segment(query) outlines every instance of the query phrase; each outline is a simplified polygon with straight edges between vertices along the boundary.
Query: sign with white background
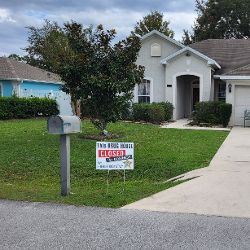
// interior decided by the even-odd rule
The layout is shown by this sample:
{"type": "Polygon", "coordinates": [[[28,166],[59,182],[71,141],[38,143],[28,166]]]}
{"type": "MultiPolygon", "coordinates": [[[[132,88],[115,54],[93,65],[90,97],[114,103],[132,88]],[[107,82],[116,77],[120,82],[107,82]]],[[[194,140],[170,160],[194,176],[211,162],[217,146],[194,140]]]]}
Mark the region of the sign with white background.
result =
{"type": "Polygon", "coordinates": [[[96,145],[96,169],[99,170],[133,170],[134,168],[134,143],[128,142],[97,142],[96,145]]]}

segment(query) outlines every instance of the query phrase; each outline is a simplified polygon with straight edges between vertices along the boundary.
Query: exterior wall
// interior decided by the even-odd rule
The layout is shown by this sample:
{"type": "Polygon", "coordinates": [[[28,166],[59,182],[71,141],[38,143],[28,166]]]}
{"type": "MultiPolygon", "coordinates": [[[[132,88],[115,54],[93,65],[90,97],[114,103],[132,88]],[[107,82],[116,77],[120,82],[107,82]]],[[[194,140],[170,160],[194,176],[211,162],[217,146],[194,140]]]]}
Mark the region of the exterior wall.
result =
{"type": "Polygon", "coordinates": [[[232,104],[232,114],[230,119],[229,126],[234,126],[235,122],[235,92],[236,94],[235,87],[238,86],[250,86],[250,80],[227,80],[226,83],[226,103],[228,103],[232,104]],[[232,86],[231,93],[229,93],[229,90],[228,85],[231,84],[232,86]]]}
{"type": "Polygon", "coordinates": [[[73,115],[71,104],[71,97],[64,92],[60,90],[62,85],[60,84],[47,83],[41,82],[23,81],[20,85],[20,96],[27,97],[33,96],[38,97],[43,97],[45,96],[50,98],[55,99],[58,105],[59,111],[61,115],[73,115]]]}
{"type": "Polygon", "coordinates": [[[48,83],[40,82],[24,81],[20,84],[20,89],[23,90],[38,90],[51,91],[59,91],[61,86],[61,84],[48,83]]]}
{"type": "MultiPolygon", "coordinates": [[[[181,49],[181,48],[174,44],[156,35],[153,35],[142,41],[142,46],[139,53],[137,64],[145,67],[145,72],[144,74],[145,78],[150,80],[154,83],[151,91],[151,102],[160,102],[166,100],[165,91],[165,66],[160,63],[160,61],[168,56],[181,49]],[[151,45],[155,43],[159,44],[161,47],[161,57],[151,57],[151,45]]],[[[134,102],[137,102],[137,86],[134,92],[134,102]]]]}
{"type": "Polygon", "coordinates": [[[182,54],[175,58],[168,64],[166,66],[165,76],[166,84],[172,85],[172,88],[166,88],[166,100],[172,103],[175,107],[174,112],[174,119],[176,119],[178,111],[176,109],[177,101],[179,101],[177,95],[176,91],[177,85],[177,77],[183,75],[193,75],[199,77],[200,83],[200,101],[207,101],[211,100],[211,92],[212,82],[211,84],[212,76],[212,70],[205,60],[199,58],[191,53],[189,57],[185,56],[185,54],[182,54]]]}
{"type": "Polygon", "coordinates": [[[18,96],[20,93],[20,91],[30,90],[34,90],[34,91],[38,90],[42,90],[46,92],[55,91],[59,91],[61,86],[61,84],[57,84],[40,82],[25,81],[21,82],[14,81],[8,80],[0,80],[0,83],[2,87],[3,91],[3,96],[9,97],[13,95],[15,91],[18,96]]]}
{"type": "Polygon", "coordinates": [[[3,96],[8,97],[12,96],[13,94],[13,86],[12,81],[8,80],[0,80],[0,83],[2,87],[3,95],[3,96]]]}

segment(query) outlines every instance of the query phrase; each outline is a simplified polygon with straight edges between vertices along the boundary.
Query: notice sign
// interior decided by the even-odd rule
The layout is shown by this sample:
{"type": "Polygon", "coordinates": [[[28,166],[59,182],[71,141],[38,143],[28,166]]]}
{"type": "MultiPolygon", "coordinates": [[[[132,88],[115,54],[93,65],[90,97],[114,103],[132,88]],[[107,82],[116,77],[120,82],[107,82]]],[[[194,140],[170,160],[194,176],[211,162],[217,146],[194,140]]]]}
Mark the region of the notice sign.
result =
{"type": "Polygon", "coordinates": [[[134,169],[134,143],[120,142],[97,142],[96,145],[96,169],[101,170],[130,170],[134,169]]]}

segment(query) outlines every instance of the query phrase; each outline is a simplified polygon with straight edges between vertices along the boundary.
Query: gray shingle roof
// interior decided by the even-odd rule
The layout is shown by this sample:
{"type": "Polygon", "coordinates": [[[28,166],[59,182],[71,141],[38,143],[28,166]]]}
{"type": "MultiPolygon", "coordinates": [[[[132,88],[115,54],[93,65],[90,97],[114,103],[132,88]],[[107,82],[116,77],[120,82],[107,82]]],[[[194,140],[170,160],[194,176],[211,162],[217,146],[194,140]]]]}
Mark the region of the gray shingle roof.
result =
{"type": "Polygon", "coordinates": [[[210,39],[199,42],[190,45],[190,47],[202,53],[218,62],[222,68],[222,69],[216,72],[216,74],[225,74],[229,73],[232,75],[236,75],[241,72],[241,74],[250,75],[250,66],[247,67],[239,72],[235,70],[246,66],[250,64],[250,39],[210,39]]]}
{"type": "Polygon", "coordinates": [[[247,65],[236,69],[235,69],[227,73],[227,75],[234,75],[243,76],[250,75],[250,64],[247,65]]]}
{"type": "Polygon", "coordinates": [[[4,57],[0,57],[0,79],[9,79],[32,80],[46,82],[54,82],[52,83],[62,82],[59,76],[58,75],[39,68],[35,67],[32,66],[22,62],[19,62],[15,60],[8,58],[4,57]]]}

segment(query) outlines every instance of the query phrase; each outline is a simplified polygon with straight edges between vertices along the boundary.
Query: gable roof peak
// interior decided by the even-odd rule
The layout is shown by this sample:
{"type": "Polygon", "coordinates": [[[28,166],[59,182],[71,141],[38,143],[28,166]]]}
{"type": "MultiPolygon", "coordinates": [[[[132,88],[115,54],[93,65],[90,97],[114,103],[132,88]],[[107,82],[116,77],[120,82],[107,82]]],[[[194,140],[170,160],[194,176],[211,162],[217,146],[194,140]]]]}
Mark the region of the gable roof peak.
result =
{"type": "Polygon", "coordinates": [[[182,48],[183,48],[186,46],[172,38],[169,37],[162,33],[157,30],[153,30],[148,33],[142,36],[141,39],[142,41],[149,37],[153,35],[157,35],[166,40],[182,48]]]}
{"type": "Polygon", "coordinates": [[[192,48],[187,46],[180,50],[179,50],[172,54],[162,60],[161,61],[162,64],[167,64],[167,62],[176,57],[186,52],[190,52],[201,58],[206,61],[207,61],[208,64],[213,66],[218,69],[222,68],[221,67],[216,61],[211,58],[210,58],[207,56],[192,48]]]}

